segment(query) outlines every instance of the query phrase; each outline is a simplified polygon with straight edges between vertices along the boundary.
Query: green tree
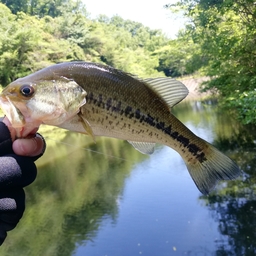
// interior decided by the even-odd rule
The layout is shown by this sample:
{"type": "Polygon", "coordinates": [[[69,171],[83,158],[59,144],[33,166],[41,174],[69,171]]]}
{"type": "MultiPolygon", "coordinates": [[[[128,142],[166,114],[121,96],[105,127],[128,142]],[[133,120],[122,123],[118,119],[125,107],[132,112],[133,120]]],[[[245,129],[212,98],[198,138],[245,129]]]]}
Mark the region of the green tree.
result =
{"type": "Polygon", "coordinates": [[[198,1],[186,0],[181,0],[176,4],[169,7],[174,8],[179,8],[186,16],[190,18],[190,22],[187,27],[187,31],[195,43],[200,45],[201,52],[207,60],[204,67],[205,74],[213,78],[204,86],[205,90],[217,88],[226,106],[236,110],[241,121],[245,123],[255,123],[255,105],[256,101],[255,94],[256,84],[255,86],[256,72],[256,54],[255,39],[256,33],[255,29],[256,23],[256,7],[253,1],[246,1],[242,0],[238,1],[216,1],[212,0],[208,1],[202,0],[198,1]],[[246,107],[243,106],[246,101],[246,107]]]}
{"type": "Polygon", "coordinates": [[[0,2],[4,4],[11,10],[13,14],[17,14],[18,12],[22,12],[26,13],[30,15],[35,15],[39,17],[49,16],[54,17],[61,16],[64,10],[67,12],[72,12],[81,11],[81,10],[85,11],[85,8],[83,3],[82,0],[28,0],[2,0],[0,2]]]}
{"type": "Polygon", "coordinates": [[[140,23],[128,20],[125,20],[118,16],[110,18],[103,15],[97,20],[89,20],[87,12],[81,0],[77,1],[73,0],[34,0],[25,2],[14,1],[6,3],[11,9],[2,4],[0,6],[0,12],[2,12],[0,34],[0,84],[5,85],[19,77],[24,76],[41,68],[60,61],[77,60],[77,59],[96,62],[101,62],[115,67],[142,77],[163,76],[164,72],[163,63],[170,57],[162,49],[169,45],[169,41],[160,30],[152,30],[140,23]]]}
{"type": "Polygon", "coordinates": [[[0,1],[0,2],[4,4],[10,9],[12,13],[17,14],[17,13],[22,11],[23,12],[28,12],[29,5],[27,4],[29,3],[28,0],[4,0],[0,1]]]}
{"type": "Polygon", "coordinates": [[[178,77],[181,76],[195,73],[207,62],[207,58],[201,53],[200,45],[194,43],[190,36],[186,32],[180,31],[177,39],[168,41],[168,43],[154,53],[159,54],[159,65],[158,70],[164,72],[166,76],[178,77]]]}
{"type": "Polygon", "coordinates": [[[55,35],[56,37],[65,39],[72,43],[76,44],[81,47],[84,48],[87,40],[90,28],[91,23],[86,17],[86,11],[76,6],[65,9],[63,5],[63,8],[61,8],[62,15],[56,18],[57,29],[55,31],[55,35]]]}
{"type": "Polygon", "coordinates": [[[54,25],[54,20],[50,17],[42,19],[27,15],[21,12],[16,15],[11,14],[10,10],[4,5],[0,3],[0,14],[2,13],[0,21],[0,28],[1,32],[0,39],[0,82],[3,86],[7,84],[19,77],[24,76],[39,69],[60,61],[64,61],[76,59],[84,59],[84,54],[81,48],[76,44],[63,39],[58,39],[48,32],[51,32],[50,26],[54,25]]]}
{"type": "Polygon", "coordinates": [[[155,30],[151,30],[140,23],[122,19],[121,17],[115,16],[110,19],[105,16],[100,16],[92,31],[90,32],[91,38],[89,39],[90,43],[90,47],[94,44],[93,50],[94,51],[88,49],[91,53],[93,52],[98,57],[100,61],[126,71],[143,77],[164,75],[160,73],[157,69],[159,62],[158,55],[154,54],[155,50],[163,46],[168,41],[160,31],[155,30]]]}

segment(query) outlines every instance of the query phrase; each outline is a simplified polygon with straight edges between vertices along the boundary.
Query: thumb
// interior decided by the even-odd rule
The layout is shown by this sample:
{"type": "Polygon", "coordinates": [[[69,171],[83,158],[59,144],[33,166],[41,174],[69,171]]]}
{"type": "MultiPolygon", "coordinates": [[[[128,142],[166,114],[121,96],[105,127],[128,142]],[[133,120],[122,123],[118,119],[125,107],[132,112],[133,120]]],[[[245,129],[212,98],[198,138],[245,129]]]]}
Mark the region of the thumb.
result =
{"type": "Polygon", "coordinates": [[[24,138],[15,140],[12,145],[14,153],[18,155],[25,156],[29,156],[34,157],[32,156],[37,156],[43,153],[45,149],[45,142],[43,138],[38,134],[36,134],[36,136],[32,138],[24,138]]]}

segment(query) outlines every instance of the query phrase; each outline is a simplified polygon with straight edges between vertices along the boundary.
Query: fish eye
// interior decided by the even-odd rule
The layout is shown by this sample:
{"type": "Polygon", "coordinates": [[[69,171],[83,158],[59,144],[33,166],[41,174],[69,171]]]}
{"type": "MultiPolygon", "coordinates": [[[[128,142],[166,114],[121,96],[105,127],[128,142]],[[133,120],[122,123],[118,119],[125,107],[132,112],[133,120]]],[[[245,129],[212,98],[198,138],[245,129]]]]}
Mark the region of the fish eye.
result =
{"type": "Polygon", "coordinates": [[[23,96],[28,97],[32,96],[34,93],[34,89],[31,85],[27,84],[25,84],[21,86],[20,91],[23,96]]]}

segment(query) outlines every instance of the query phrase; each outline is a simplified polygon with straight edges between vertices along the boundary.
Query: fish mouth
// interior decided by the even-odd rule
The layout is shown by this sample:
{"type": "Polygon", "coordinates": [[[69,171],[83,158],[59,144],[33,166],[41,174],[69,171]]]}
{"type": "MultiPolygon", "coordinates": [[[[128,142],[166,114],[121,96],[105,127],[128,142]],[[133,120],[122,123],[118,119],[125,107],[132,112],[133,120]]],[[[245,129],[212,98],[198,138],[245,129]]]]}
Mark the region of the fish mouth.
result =
{"type": "Polygon", "coordinates": [[[2,99],[6,101],[14,100],[17,99],[18,93],[17,95],[17,90],[15,88],[11,88],[5,87],[7,88],[4,88],[0,95],[0,99],[2,99]]]}
{"type": "Polygon", "coordinates": [[[5,115],[11,123],[14,128],[16,127],[20,127],[24,126],[25,123],[24,118],[22,114],[19,110],[12,102],[13,100],[8,96],[2,93],[0,95],[0,107],[5,115]]]}
{"type": "Polygon", "coordinates": [[[4,109],[4,105],[5,106],[9,104],[10,104],[10,99],[8,98],[9,97],[1,93],[0,96],[0,106],[4,112],[5,107],[4,109]]]}

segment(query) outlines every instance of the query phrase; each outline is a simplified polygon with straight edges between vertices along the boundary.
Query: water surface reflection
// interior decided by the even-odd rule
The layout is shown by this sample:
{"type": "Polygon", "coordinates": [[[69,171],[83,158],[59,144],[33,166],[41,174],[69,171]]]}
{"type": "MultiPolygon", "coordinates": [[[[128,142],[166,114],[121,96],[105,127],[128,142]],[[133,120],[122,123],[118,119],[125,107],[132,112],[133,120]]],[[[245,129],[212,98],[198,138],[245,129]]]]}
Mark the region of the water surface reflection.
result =
{"type": "Polygon", "coordinates": [[[188,102],[178,105],[174,110],[176,115],[199,136],[213,143],[237,162],[247,175],[237,181],[223,182],[211,196],[201,196],[189,175],[185,165],[179,155],[168,147],[159,146],[154,154],[149,157],[141,154],[135,150],[126,142],[109,139],[99,139],[95,145],[83,135],[67,133],[61,143],[49,137],[47,153],[38,163],[39,173],[36,182],[26,189],[27,204],[24,216],[16,229],[10,232],[8,237],[1,249],[1,255],[98,255],[107,255],[120,256],[141,255],[255,255],[255,194],[254,175],[256,167],[254,136],[250,130],[244,130],[229,116],[217,110],[212,102],[188,102]]]}

